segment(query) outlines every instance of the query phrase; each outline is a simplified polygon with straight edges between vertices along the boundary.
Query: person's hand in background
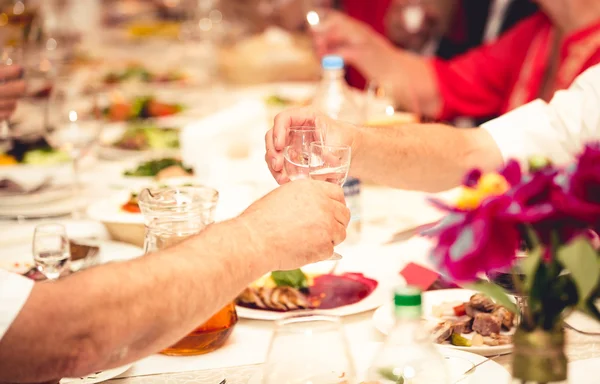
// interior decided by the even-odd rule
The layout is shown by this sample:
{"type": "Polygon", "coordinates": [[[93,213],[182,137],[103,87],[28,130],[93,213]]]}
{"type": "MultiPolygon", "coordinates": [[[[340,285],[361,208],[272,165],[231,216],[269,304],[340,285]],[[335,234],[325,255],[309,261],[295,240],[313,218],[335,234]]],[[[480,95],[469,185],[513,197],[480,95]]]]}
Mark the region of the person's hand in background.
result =
{"type": "Polygon", "coordinates": [[[11,65],[9,66],[0,66],[0,120],[4,120],[10,118],[16,109],[18,100],[25,95],[26,85],[23,77],[24,73],[22,67],[18,65],[11,65]]]}

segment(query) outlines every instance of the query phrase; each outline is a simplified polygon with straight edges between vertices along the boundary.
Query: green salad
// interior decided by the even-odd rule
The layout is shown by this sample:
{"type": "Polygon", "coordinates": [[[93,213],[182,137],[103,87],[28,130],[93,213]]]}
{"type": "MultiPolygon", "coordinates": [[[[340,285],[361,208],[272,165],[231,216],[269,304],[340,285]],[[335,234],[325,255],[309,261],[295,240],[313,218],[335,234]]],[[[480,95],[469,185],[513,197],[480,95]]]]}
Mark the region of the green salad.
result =
{"type": "Polygon", "coordinates": [[[185,167],[181,160],[176,159],[172,158],[163,158],[165,159],[152,160],[141,163],[137,168],[125,171],[124,174],[125,176],[134,177],[153,177],[157,176],[160,172],[168,168],[173,167],[179,167],[185,172],[189,174],[193,174],[193,170],[191,168],[185,167]]]}
{"type": "Polygon", "coordinates": [[[157,149],[178,149],[180,145],[179,140],[179,132],[177,129],[169,128],[161,128],[154,126],[130,126],[127,129],[119,140],[112,145],[118,148],[129,150],[141,150],[139,151],[157,149]]]}

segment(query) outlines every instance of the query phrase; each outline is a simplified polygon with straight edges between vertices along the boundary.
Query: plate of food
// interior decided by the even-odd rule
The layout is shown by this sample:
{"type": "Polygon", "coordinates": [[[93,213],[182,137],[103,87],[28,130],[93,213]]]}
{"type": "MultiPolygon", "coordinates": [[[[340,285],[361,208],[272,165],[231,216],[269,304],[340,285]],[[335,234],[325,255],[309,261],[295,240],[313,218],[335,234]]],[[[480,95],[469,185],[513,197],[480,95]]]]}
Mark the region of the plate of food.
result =
{"type": "Polygon", "coordinates": [[[181,114],[185,109],[185,105],[178,103],[165,101],[155,96],[150,95],[131,97],[125,97],[119,94],[113,94],[110,99],[99,102],[100,114],[106,121],[113,122],[124,122],[166,118],[181,114]]]}
{"type": "Polygon", "coordinates": [[[105,86],[112,86],[130,82],[135,83],[163,85],[184,85],[189,84],[192,76],[183,70],[169,69],[162,71],[152,70],[140,63],[136,62],[132,62],[121,68],[116,68],[108,71],[102,76],[101,83],[105,86]]]}
{"type": "Polygon", "coordinates": [[[132,364],[131,364],[117,368],[108,370],[98,371],[86,376],[77,378],[64,378],[60,380],[59,384],[70,384],[74,383],[83,384],[93,384],[103,382],[112,379],[121,375],[131,368],[132,364]]]}
{"type": "Polygon", "coordinates": [[[133,179],[137,179],[146,178],[147,182],[152,180],[159,181],[175,178],[192,177],[194,173],[192,168],[186,166],[180,159],[173,157],[166,157],[164,158],[153,159],[141,162],[136,166],[124,170],[123,177],[133,179]]]}
{"type": "Polygon", "coordinates": [[[281,319],[293,313],[304,313],[312,311],[335,316],[347,316],[361,313],[374,309],[384,302],[388,301],[390,296],[390,289],[386,284],[382,284],[375,278],[356,272],[332,272],[333,266],[326,262],[292,271],[277,271],[266,275],[249,286],[236,298],[237,310],[239,316],[243,318],[274,321],[281,319]]]}
{"type": "MultiPolygon", "coordinates": [[[[442,346],[471,352],[486,356],[493,356],[513,352],[512,337],[516,329],[516,316],[506,308],[496,303],[491,299],[480,293],[462,289],[448,289],[446,290],[428,291],[423,294],[424,321],[431,330],[434,341],[442,346]]],[[[393,307],[391,303],[378,308],[373,315],[373,321],[376,328],[386,336],[394,325],[393,307]]]]}
{"type": "MultiPolygon", "coordinates": [[[[118,242],[103,240],[96,240],[72,238],[70,241],[70,247],[72,258],[70,272],[76,272],[92,266],[111,262],[131,260],[142,255],[143,251],[141,248],[118,242]]],[[[4,245],[0,250],[0,268],[15,273],[21,274],[35,280],[41,280],[45,278],[37,272],[33,260],[31,239],[29,239],[4,245]]]]}
{"type": "Polygon", "coordinates": [[[149,156],[161,154],[175,156],[179,151],[179,129],[175,128],[164,128],[155,124],[133,124],[126,126],[114,125],[103,130],[100,138],[99,155],[103,158],[111,160],[140,155],[149,156]]]}

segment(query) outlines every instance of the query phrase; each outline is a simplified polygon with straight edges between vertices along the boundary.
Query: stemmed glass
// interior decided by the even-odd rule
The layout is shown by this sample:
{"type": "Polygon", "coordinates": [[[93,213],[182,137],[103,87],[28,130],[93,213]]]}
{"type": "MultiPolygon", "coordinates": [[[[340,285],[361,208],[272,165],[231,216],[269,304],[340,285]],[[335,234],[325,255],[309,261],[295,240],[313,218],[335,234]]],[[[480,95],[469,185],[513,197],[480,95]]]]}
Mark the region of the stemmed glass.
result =
{"type": "Polygon", "coordinates": [[[53,147],[64,151],[70,155],[72,161],[73,173],[73,191],[76,198],[80,191],[80,160],[92,147],[97,140],[99,136],[102,124],[97,110],[95,98],[79,98],[67,92],[64,98],[55,97],[50,109],[50,122],[46,136],[48,143],[53,147]]]}
{"type": "Polygon", "coordinates": [[[364,107],[364,116],[366,116],[366,125],[372,127],[387,127],[419,122],[419,108],[415,98],[413,98],[414,102],[412,108],[414,113],[403,112],[398,110],[394,97],[394,90],[392,85],[383,81],[371,80],[366,89],[366,96],[364,107]]]}
{"type": "Polygon", "coordinates": [[[310,28],[314,31],[318,33],[322,26],[329,12],[332,8],[333,0],[305,0],[306,19],[310,28]]]}
{"type": "Polygon", "coordinates": [[[44,224],[36,226],[34,234],[32,250],[35,263],[38,269],[48,280],[57,280],[63,272],[69,267],[69,262],[71,257],[69,241],[67,237],[65,227],[59,224],[44,224]]]}
{"type": "Polygon", "coordinates": [[[339,318],[319,315],[300,315],[286,318],[277,322],[275,331],[263,370],[263,384],[350,384],[355,383],[355,374],[353,364],[339,318]]]}
{"type": "MultiPolygon", "coordinates": [[[[321,142],[312,142],[310,146],[309,164],[308,169],[310,178],[314,180],[318,180],[336,184],[342,187],[346,181],[349,171],[351,159],[351,146],[336,146],[326,145],[321,142]]],[[[340,254],[335,252],[329,260],[333,261],[343,259],[340,254]]]]}

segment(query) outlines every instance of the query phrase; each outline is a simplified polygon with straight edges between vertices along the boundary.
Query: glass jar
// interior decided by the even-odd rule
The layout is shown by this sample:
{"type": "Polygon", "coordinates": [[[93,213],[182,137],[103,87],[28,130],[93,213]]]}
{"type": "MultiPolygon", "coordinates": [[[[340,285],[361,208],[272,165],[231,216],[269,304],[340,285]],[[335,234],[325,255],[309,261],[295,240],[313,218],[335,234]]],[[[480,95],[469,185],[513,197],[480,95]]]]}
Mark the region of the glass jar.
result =
{"type": "MultiPolygon", "coordinates": [[[[218,192],[212,188],[204,187],[180,187],[155,190],[144,189],[139,196],[139,204],[141,211],[144,216],[146,232],[144,246],[145,254],[172,246],[200,232],[214,221],[214,214],[218,199],[218,192]]],[[[238,319],[234,303],[230,303],[223,308],[210,319],[174,345],[161,352],[166,355],[183,356],[198,355],[211,352],[223,346],[231,334],[238,319]]]]}

